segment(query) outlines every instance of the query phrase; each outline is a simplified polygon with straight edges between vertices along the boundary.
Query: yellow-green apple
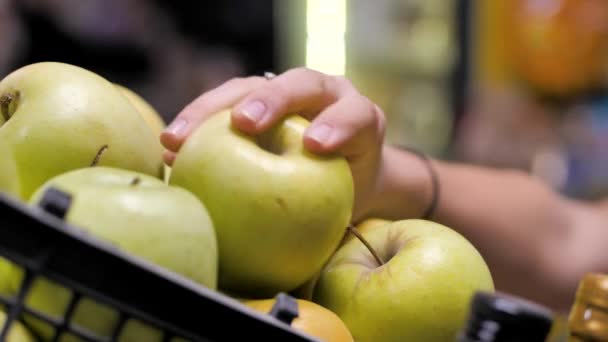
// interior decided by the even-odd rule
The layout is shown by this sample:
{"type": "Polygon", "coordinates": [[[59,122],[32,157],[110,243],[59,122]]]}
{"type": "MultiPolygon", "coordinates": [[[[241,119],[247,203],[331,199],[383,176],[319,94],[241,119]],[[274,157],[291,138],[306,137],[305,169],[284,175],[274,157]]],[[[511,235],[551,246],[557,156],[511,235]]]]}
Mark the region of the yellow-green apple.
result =
{"type": "Polygon", "coordinates": [[[9,144],[15,158],[20,178],[21,198],[28,199],[35,190],[50,178],[67,171],[88,166],[96,159],[98,164],[131,170],[162,178],[163,169],[162,146],[159,140],[127,98],[110,82],[96,73],[74,65],[56,62],[41,62],[24,66],[10,73],[0,81],[0,140],[9,144]]]}
{"type": "MultiPolygon", "coordinates": [[[[157,110],[145,99],[142,96],[131,89],[120,84],[115,84],[123,94],[126,97],[142,116],[148,125],[153,131],[158,140],[162,132],[166,128],[166,123],[163,118],[157,110]]],[[[171,170],[170,166],[165,164],[163,171],[163,178],[167,183],[171,170]]]]}
{"type": "MultiPolygon", "coordinates": [[[[326,342],[354,342],[352,335],[342,320],[333,312],[311,301],[302,299],[294,299],[297,306],[298,314],[290,324],[295,329],[326,342]]],[[[271,313],[273,307],[277,302],[277,298],[269,298],[265,299],[246,299],[240,301],[245,305],[259,312],[266,313],[271,313]]]]}
{"type": "MultiPolygon", "coordinates": [[[[320,275],[320,270],[310,279],[303,284],[294,290],[290,292],[291,295],[297,298],[309,300],[313,300],[312,299],[314,288],[318,279],[320,275]]],[[[369,230],[383,225],[392,223],[392,221],[383,218],[371,217],[372,218],[367,218],[360,222],[353,227],[361,234],[369,230]]],[[[341,245],[345,243],[351,239],[356,237],[349,233],[346,233],[343,238],[341,245]]]]}
{"type": "Polygon", "coordinates": [[[144,119],[146,123],[153,131],[158,138],[166,126],[166,124],[164,120],[158,111],[147,101],[140,95],[131,89],[124,86],[120,84],[115,84],[117,87],[136,109],[144,119]]]}
{"type": "MultiPolygon", "coordinates": [[[[169,185],[154,177],[132,171],[110,167],[98,166],[73,170],[52,178],[43,184],[32,196],[31,205],[39,203],[46,190],[52,187],[72,196],[71,204],[65,217],[66,221],[100,239],[106,241],[131,254],[137,256],[211,289],[217,289],[217,243],[212,221],[203,204],[191,193],[181,188],[169,185]]],[[[70,292],[59,285],[42,278],[36,282],[26,302],[30,306],[50,315],[60,316],[68,303],[70,292]]],[[[108,307],[98,305],[90,300],[76,308],[75,323],[103,336],[108,335],[119,315],[108,307]]],[[[37,321],[34,326],[47,337],[50,331],[37,321]]],[[[20,279],[22,272],[15,266],[15,278],[20,279]]],[[[153,334],[149,329],[141,329],[140,334],[153,334]]],[[[95,267],[95,265],[83,265],[83,267],[95,267]]]]}
{"type": "MultiPolygon", "coordinates": [[[[391,224],[393,221],[386,219],[374,217],[370,217],[360,222],[355,226],[357,230],[360,234],[365,234],[368,230],[372,230],[384,225],[391,224]]],[[[353,238],[355,237],[351,234],[348,234],[348,239],[353,238]]]]}
{"type": "Polygon", "coordinates": [[[270,297],[281,291],[288,292],[306,281],[319,271],[340,242],[351,217],[354,193],[352,176],[347,161],[340,155],[320,155],[308,152],[303,145],[303,132],[310,123],[298,115],[290,115],[279,121],[270,129],[259,135],[244,134],[232,125],[229,110],[223,110],[208,118],[193,133],[176,155],[169,183],[184,187],[198,196],[208,209],[217,232],[219,248],[219,288],[232,293],[252,298],[270,297]]]}
{"type": "MultiPolygon", "coordinates": [[[[6,342],[36,342],[37,340],[33,335],[31,331],[26,328],[21,321],[17,320],[12,322],[8,332],[6,342]]],[[[7,315],[5,311],[0,310],[0,328],[3,327],[6,322],[7,315]]]]}
{"type": "Polygon", "coordinates": [[[13,196],[19,196],[20,193],[19,188],[19,176],[16,163],[12,153],[7,143],[1,140],[0,141],[0,193],[4,193],[13,196]]]}
{"type": "Polygon", "coordinates": [[[494,284],[490,271],[485,261],[476,248],[461,234],[441,224],[424,220],[410,219],[397,221],[384,225],[380,225],[366,231],[361,235],[362,239],[351,239],[339,248],[324,268],[316,284],[313,296],[313,301],[335,312],[347,325],[356,341],[365,342],[422,341],[429,342],[452,341],[465,322],[470,301],[476,291],[481,290],[494,291],[494,284]],[[373,255],[363,241],[373,250],[373,255]]]}

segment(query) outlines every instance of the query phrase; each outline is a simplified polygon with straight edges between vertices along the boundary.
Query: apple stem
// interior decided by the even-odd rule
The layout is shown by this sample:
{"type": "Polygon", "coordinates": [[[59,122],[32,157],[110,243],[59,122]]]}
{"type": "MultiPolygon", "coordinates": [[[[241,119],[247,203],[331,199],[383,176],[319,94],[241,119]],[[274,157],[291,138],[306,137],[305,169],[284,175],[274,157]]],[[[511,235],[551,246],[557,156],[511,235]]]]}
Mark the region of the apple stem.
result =
{"type": "Polygon", "coordinates": [[[97,153],[95,157],[90,165],[92,167],[96,166],[99,162],[102,155],[107,151],[108,147],[108,145],[103,145],[97,153]]]}
{"type": "Polygon", "coordinates": [[[348,228],[349,232],[356,236],[366,247],[370,252],[376,261],[380,266],[384,265],[385,263],[369,243],[361,234],[352,224],[349,224],[348,228]]]}
{"type": "Polygon", "coordinates": [[[9,120],[11,115],[10,110],[10,105],[19,95],[18,91],[17,93],[5,93],[0,96],[0,110],[2,113],[3,118],[7,121],[9,120]]]}
{"type": "Polygon", "coordinates": [[[141,182],[141,178],[140,177],[136,177],[131,181],[130,185],[133,186],[135,186],[139,184],[141,182]]]}

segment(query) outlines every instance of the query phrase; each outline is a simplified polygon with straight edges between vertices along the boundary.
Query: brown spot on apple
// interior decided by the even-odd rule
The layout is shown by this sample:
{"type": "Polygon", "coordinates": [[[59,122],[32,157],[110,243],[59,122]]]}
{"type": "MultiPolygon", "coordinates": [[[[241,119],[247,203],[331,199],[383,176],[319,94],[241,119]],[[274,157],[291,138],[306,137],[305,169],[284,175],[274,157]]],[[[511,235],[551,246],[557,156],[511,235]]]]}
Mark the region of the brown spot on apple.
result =
{"type": "Polygon", "coordinates": [[[275,201],[281,209],[285,210],[287,209],[287,205],[284,199],[280,197],[276,197],[278,198],[275,198],[275,201]]]}
{"type": "Polygon", "coordinates": [[[14,92],[10,92],[4,93],[0,96],[0,111],[5,121],[8,121],[12,115],[16,110],[20,94],[19,90],[14,92]]]}

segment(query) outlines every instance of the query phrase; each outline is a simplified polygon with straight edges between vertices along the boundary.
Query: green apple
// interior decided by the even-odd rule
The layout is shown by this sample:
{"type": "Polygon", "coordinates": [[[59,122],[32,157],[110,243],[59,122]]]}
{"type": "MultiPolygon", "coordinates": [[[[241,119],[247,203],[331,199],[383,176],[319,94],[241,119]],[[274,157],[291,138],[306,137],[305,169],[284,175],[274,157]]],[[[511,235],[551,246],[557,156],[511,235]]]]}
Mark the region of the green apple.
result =
{"type": "MultiPolygon", "coordinates": [[[[321,270],[314,275],[314,276],[299,287],[289,293],[293,296],[300,299],[311,300],[313,295],[314,288],[319,277],[321,272],[321,270]]],[[[362,234],[371,229],[384,225],[392,223],[392,221],[383,218],[371,217],[373,218],[368,218],[356,224],[355,227],[358,232],[362,234]]],[[[344,236],[340,245],[344,244],[351,239],[357,238],[351,234],[347,233],[344,236]]]]}
{"type": "MultiPolygon", "coordinates": [[[[37,340],[28,329],[24,326],[22,322],[17,320],[18,321],[13,321],[8,334],[6,342],[36,342],[37,340]]],[[[0,311],[0,327],[3,327],[6,321],[7,313],[1,310],[0,311]]]]}
{"type": "Polygon", "coordinates": [[[253,298],[270,297],[281,291],[288,292],[311,278],[323,265],[338,246],[351,218],[354,193],[352,176],[347,162],[341,155],[322,156],[308,152],[303,145],[303,133],[310,122],[296,115],[287,116],[264,134],[255,136],[244,134],[231,125],[230,110],[223,110],[205,120],[180,149],[173,164],[169,183],[184,187],[198,196],[208,209],[216,229],[219,247],[219,288],[231,293],[253,298]]]}
{"type": "Polygon", "coordinates": [[[9,144],[15,158],[20,177],[20,197],[27,200],[36,189],[49,179],[64,172],[91,165],[95,160],[100,164],[139,172],[161,178],[163,173],[162,148],[160,141],[131,103],[113,84],[99,75],[77,66],[55,62],[39,62],[22,67],[12,72],[0,81],[0,140],[9,144]]]}
{"type": "Polygon", "coordinates": [[[119,84],[115,84],[116,86],[121,92],[130,102],[136,109],[140,114],[147,124],[158,138],[160,135],[166,126],[165,121],[155,108],[140,95],[134,91],[124,86],[119,84]]]}
{"type": "Polygon", "coordinates": [[[452,341],[465,322],[470,301],[475,292],[479,290],[494,291],[494,283],[488,266],[478,251],[466,238],[446,226],[426,220],[411,219],[378,225],[363,232],[362,237],[376,253],[380,260],[376,259],[362,241],[356,238],[350,239],[338,249],[324,268],[316,284],[312,300],[334,312],[347,324],[357,342],[423,341],[428,342],[452,341]]]}
{"type": "MultiPolygon", "coordinates": [[[[115,84],[123,94],[137,110],[157,137],[159,139],[162,132],[166,127],[166,123],[158,111],[147,101],[142,96],[131,89],[119,84],[115,84]]],[[[165,164],[163,168],[163,181],[168,182],[169,177],[171,170],[170,166],[165,164]]]]}
{"type": "MultiPolygon", "coordinates": [[[[212,221],[203,204],[191,193],[181,188],[165,184],[162,180],[143,174],[127,170],[100,166],[70,171],[50,179],[34,193],[31,199],[32,204],[38,203],[46,189],[51,186],[72,195],[71,205],[65,217],[66,221],[88,232],[93,236],[108,242],[129,253],[144,259],[211,289],[217,289],[217,243],[212,221]]],[[[25,304],[53,316],[60,316],[65,309],[71,295],[68,290],[41,277],[34,284],[25,304]]],[[[76,308],[75,323],[99,334],[108,335],[119,316],[110,308],[87,300],[76,308]]],[[[39,331],[46,336],[51,333],[50,327],[44,327],[40,321],[32,320],[39,331]]],[[[148,334],[155,335],[148,329],[141,329],[136,335],[147,341],[154,341],[154,338],[142,338],[148,334]]],[[[21,278],[21,270],[16,268],[14,278],[21,278]]],[[[82,265],[82,267],[95,267],[95,265],[82,265]]]]}
{"type": "Polygon", "coordinates": [[[12,153],[8,144],[0,139],[0,193],[4,193],[13,196],[18,196],[20,192],[19,189],[19,176],[16,163],[12,153]]]}

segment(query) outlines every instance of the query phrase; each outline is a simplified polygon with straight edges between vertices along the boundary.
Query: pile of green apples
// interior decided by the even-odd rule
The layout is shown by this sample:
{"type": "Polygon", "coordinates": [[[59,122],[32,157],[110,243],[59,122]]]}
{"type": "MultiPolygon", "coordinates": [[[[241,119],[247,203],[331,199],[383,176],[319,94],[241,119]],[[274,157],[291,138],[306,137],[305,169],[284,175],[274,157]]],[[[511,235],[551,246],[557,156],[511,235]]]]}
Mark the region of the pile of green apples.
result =
{"type": "MultiPolygon", "coordinates": [[[[296,114],[289,115],[264,134],[249,136],[231,126],[229,107],[206,120],[181,147],[171,168],[163,163],[160,135],[166,124],[156,110],[138,94],[82,67],[58,62],[41,62],[22,67],[5,76],[0,82],[0,191],[35,208],[49,187],[66,192],[73,199],[64,220],[98,238],[242,304],[245,309],[258,310],[280,293],[289,293],[298,299],[308,323],[299,326],[323,326],[324,333],[302,330],[327,341],[453,341],[465,320],[470,299],[476,290],[494,290],[490,271],[475,247],[456,231],[432,221],[371,219],[355,227],[350,224],[354,199],[354,186],[348,163],[342,156],[319,156],[306,151],[301,141],[309,122],[296,114]]],[[[50,316],[61,316],[72,294],[60,285],[43,278],[36,280],[25,304],[50,316]]],[[[112,308],[85,298],[77,305],[73,323],[99,335],[108,337],[119,317],[112,308]]],[[[20,267],[0,258],[0,293],[15,295],[23,276],[20,267]]],[[[128,321],[120,341],[162,341],[161,332],[136,320],[128,321]]],[[[47,340],[54,334],[51,327],[27,315],[22,320],[28,328],[12,332],[28,342],[30,333],[47,340]]],[[[78,341],[75,336],[65,335],[61,341],[78,341]]],[[[0,218],[0,229],[7,227],[0,218]]],[[[96,265],[80,265],[90,269],[96,265]]]]}

